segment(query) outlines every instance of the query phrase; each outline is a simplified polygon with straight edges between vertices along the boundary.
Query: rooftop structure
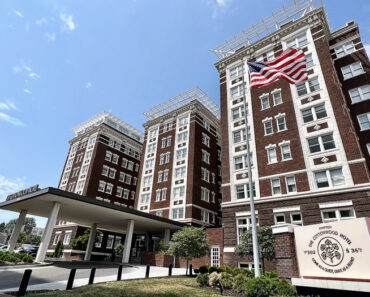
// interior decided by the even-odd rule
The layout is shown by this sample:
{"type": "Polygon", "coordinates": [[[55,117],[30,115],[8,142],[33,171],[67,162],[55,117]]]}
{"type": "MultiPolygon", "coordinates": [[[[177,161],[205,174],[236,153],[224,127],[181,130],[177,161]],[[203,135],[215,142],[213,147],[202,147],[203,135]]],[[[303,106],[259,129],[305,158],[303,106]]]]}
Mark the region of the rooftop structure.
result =
{"type": "Polygon", "coordinates": [[[142,143],[144,139],[144,135],[142,132],[121,120],[109,113],[104,111],[75,127],[71,131],[78,135],[85,132],[98,125],[104,123],[126,135],[142,143]]]}
{"type": "Polygon", "coordinates": [[[155,119],[174,110],[187,104],[194,100],[198,100],[201,103],[213,114],[218,118],[220,118],[220,113],[219,106],[204,92],[197,86],[193,88],[176,96],[169,100],[154,107],[143,113],[146,116],[151,120],[155,119]]]}
{"type": "Polygon", "coordinates": [[[211,50],[219,59],[224,58],[235,53],[236,50],[244,46],[247,46],[259,40],[275,31],[280,29],[283,26],[303,16],[308,12],[320,7],[324,7],[322,0],[294,0],[290,5],[284,6],[279,10],[268,17],[263,19],[259,22],[231,38],[215,48],[211,50]]]}

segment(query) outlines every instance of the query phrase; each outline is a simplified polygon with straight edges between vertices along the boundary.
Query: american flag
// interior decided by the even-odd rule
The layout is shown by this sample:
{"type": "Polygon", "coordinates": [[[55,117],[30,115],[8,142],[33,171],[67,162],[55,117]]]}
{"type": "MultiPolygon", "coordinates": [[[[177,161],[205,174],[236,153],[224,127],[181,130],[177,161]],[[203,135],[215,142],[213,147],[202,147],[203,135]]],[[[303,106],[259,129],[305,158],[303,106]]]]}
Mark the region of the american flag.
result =
{"type": "Polygon", "coordinates": [[[302,50],[298,49],[288,48],[280,56],[275,59],[271,61],[265,62],[247,62],[250,70],[250,88],[255,88],[268,85],[275,81],[277,79],[281,77],[287,81],[291,84],[296,84],[307,80],[306,63],[306,59],[304,54],[302,50]]]}

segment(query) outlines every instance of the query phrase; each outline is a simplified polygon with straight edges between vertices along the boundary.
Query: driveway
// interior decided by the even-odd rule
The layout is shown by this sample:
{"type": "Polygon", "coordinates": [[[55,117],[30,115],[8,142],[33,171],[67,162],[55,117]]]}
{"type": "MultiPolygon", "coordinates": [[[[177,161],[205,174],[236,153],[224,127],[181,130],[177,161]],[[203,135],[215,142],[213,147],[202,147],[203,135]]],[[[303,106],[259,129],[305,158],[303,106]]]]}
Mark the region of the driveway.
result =
{"type": "MultiPolygon", "coordinates": [[[[63,290],[65,289],[70,271],[70,269],[75,268],[77,269],[74,283],[74,287],[85,286],[88,282],[91,268],[96,266],[96,271],[94,283],[113,281],[117,280],[117,275],[119,264],[99,262],[59,262],[51,266],[41,267],[36,267],[32,268],[32,273],[29,284],[28,290],[54,290],[58,289],[63,290]]],[[[17,291],[23,275],[25,268],[0,271],[0,292],[13,291],[17,291]]],[[[130,279],[145,278],[146,265],[140,265],[132,264],[123,266],[122,279],[130,279]]],[[[150,270],[150,277],[168,276],[168,268],[152,266],[150,270]]],[[[185,275],[185,268],[173,268],[173,275],[185,275]]]]}

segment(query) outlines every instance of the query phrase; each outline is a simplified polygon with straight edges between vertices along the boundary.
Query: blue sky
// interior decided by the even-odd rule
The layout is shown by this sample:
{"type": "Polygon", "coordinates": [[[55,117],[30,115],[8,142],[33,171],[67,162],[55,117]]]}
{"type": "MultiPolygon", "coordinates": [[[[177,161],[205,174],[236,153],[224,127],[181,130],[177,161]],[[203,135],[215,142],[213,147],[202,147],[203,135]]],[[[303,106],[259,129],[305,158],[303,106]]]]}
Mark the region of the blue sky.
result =
{"type": "MultiPolygon", "coordinates": [[[[7,194],[35,184],[40,184],[40,187],[57,186],[68,149],[68,140],[72,138],[71,128],[103,110],[109,111],[119,118],[140,129],[145,121],[142,112],[198,84],[210,97],[219,103],[218,74],[213,64],[218,60],[209,50],[292,1],[290,0],[249,1],[243,0],[84,0],[22,0],[3,0],[0,11],[0,42],[1,46],[0,71],[0,201],[5,200],[7,194]]],[[[363,42],[370,45],[370,2],[366,0],[356,0],[352,3],[342,0],[326,0],[328,15],[332,29],[339,28],[352,19],[359,23],[363,42]]],[[[0,222],[17,217],[15,213],[0,211],[0,222]]],[[[37,222],[40,227],[45,224],[45,219],[38,218],[37,222]]]]}

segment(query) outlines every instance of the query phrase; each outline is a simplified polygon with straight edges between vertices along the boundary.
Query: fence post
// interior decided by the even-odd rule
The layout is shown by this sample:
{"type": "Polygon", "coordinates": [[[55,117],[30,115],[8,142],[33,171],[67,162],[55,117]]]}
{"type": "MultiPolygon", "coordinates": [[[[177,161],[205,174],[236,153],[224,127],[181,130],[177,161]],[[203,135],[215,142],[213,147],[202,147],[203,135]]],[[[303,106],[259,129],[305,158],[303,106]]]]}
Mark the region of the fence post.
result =
{"type": "Polygon", "coordinates": [[[146,267],[146,271],[145,278],[149,278],[150,269],[150,265],[148,264],[146,267]]]}
{"type": "Polygon", "coordinates": [[[170,264],[169,267],[168,276],[172,276],[172,272],[173,264],[170,264]]]}
{"type": "Polygon", "coordinates": [[[71,269],[69,277],[67,284],[66,290],[70,290],[72,289],[75,276],[76,272],[76,268],[72,268],[74,269],[71,269]]]}
{"type": "Polygon", "coordinates": [[[90,276],[89,278],[89,282],[88,284],[90,285],[94,283],[94,280],[96,269],[94,266],[91,270],[90,276]]]}
{"type": "Polygon", "coordinates": [[[26,269],[24,272],[20,286],[18,291],[17,296],[24,296],[26,293],[29,281],[32,271],[31,269],[26,269]]]}
{"type": "Polygon", "coordinates": [[[117,281],[120,281],[121,280],[122,272],[122,265],[119,265],[119,267],[117,277],[117,281]]]}
{"type": "Polygon", "coordinates": [[[193,275],[193,268],[191,263],[190,265],[189,270],[189,274],[191,278],[193,275]]]}

